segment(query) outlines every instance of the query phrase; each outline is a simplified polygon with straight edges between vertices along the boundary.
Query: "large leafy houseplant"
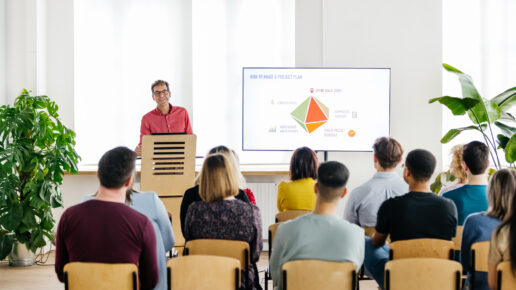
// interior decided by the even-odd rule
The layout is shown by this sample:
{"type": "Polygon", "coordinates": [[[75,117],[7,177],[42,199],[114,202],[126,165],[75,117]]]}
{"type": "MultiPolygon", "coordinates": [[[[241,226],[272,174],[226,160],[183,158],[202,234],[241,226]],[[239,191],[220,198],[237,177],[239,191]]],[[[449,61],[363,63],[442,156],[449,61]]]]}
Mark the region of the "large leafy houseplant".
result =
{"type": "Polygon", "coordinates": [[[79,157],[74,149],[75,143],[75,133],[62,124],[58,117],[58,106],[46,96],[32,96],[25,88],[16,99],[12,107],[8,105],[0,107],[0,259],[4,259],[10,252],[16,241],[25,244],[33,253],[38,248],[45,246],[45,236],[49,241],[54,241],[54,222],[51,209],[62,206],[62,194],[59,189],[65,170],[76,174],[79,157]]]}
{"type": "Polygon", "coordinates": [[[472,130],[478,131],[490,149],[490,155],[496,169],[500,169],[501,165],[499,154],[499,149],[503,151],[507,162],[513,166],[516,160],[516,120],[514,116],[509,113],[509,109],[516,103],[516,87],[512,87],[491,99],[482,98],[474,85],[471,77],[459,70],[447,64],[443,64],[444,69],[458,76],[462,91],[462,98],[456,97],[446,96],[430,99],[429,103],[439,102],[451,110],[453,115],[463,115],[467,114],[472,124],[466,127],[450,129],[441,139],[441,143],[448,143],[463,131],[472,130]],[[499,128],[500,133],[495,136],[493,129],[493,125],[499,128]]]}

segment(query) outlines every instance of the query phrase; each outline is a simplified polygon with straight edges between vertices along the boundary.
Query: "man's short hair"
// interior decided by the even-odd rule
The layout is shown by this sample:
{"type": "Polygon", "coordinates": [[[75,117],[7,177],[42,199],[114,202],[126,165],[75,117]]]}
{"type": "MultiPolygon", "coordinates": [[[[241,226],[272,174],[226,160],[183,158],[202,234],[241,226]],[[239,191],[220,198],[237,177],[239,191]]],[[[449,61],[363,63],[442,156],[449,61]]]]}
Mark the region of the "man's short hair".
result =
{"type": "Polygon", "coordinates": [[[376,140],[373,147],[374,152],[381,167],[385,169],[390,169],[395,167],[401,162],[403,153],[403,149],[401,145],[398,141],[393,138],[389,137],[381,137],[376,140]]]}
{"type": "Polygon", "coordinates": [[[135,167],[136,153],[128,148],[126,147],[117,147],[106,152],[101,158],[98,165],[98,175],[101,185],[106,188],[115,189],[121,188],[127,180],[127,179],[131,177],[134,171],[135,167]]]}
{"type": "Polygon", "coordinates": [[[470,171],[474,175],[483,174],[487,168],[489,164],[489,148],[484,143],[477,141],[472,141],[464,146],[462,155],[463,159],[470,171]]]}
{"type": "Polygon", "coordinates": [[[154,95],[154,87],[158,85],[162,85],[162,84],[166,85],[167,89],[167,91],[170,91],[168,82],[167,82],[163,80],[156,80],[151,86],[151,90],[154,95]]]}
{"type": "Polygon", "coordinates": [[[412,175],[416,181],[428,181],[431,177],[435,169],[436,165],[436,160],[433,154],[427,150],[421,149],[411,150],[407,156],[405,161],[405,165],[412,175]]]}
{"type": "Polygon", "coordinates": [[[349,177],[349,171],[345,165],[339,162],[335,161],[329,161],[321,164],[318,169],[318,175],[317,180],[319,188],[319,197],[324,201],[329,202],[334,200],[339,197],[342,192],[342,189],[345,187],[349,177]]]}

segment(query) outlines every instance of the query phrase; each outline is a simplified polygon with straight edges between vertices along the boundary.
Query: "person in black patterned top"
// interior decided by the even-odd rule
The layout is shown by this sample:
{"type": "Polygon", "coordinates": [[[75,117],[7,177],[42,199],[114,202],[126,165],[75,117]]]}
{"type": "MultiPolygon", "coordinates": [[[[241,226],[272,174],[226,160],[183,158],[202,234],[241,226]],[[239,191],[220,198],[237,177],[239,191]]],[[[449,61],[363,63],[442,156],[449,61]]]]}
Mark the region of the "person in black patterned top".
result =
{"type": "Polygon", "coordinates": [[[219,239],[244,241],[249,243],[252,266],[246,279],[242,280],[246,282],[245,289],[261,289],[256,264],[263,246],[262,239],[260,210],[256,206],[234,198],[239,189],[235,167],[226,157],[220,154],[208,155],[205,160],[201,171],[199,185],[199,193],[203,201],[194,202],[188,208],[185,223],[185,240],[206,239],[219,239]]]}

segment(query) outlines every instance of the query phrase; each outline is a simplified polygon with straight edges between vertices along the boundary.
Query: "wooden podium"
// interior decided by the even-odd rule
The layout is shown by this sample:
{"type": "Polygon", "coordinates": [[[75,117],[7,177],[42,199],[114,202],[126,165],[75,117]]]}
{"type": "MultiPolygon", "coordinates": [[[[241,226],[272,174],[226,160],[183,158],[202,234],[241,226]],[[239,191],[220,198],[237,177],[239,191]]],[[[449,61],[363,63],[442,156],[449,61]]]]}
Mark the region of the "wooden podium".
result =
{"type": "Polygon", "coordinates": [[[196,135],[171,134],[173,135],[143,135],[142,144],[141,178],[140,191],[152,191],[156,192],[171,215],[176,247],[180,247],[184,246],[185,241],[181,231],[180,220],[180,207],[184,192],[194,184],[195,170],[196,135]]]}

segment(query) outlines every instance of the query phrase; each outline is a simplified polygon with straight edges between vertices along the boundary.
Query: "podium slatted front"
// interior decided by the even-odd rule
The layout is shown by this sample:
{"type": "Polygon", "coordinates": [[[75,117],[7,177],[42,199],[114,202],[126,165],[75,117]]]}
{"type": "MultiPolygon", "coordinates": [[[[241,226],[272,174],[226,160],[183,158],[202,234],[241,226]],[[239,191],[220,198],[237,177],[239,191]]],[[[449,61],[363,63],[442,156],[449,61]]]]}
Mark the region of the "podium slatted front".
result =
{"type": "Polygon", "coordinates": [[[196,139],[196,135],[144,135],[142,141],[141,183],[141,191],[154,191],[159,195],[167,210],[172,213],[174,236],[176,241],[175,246],[184,246],[184,238],[182,235],[180,225],[180,206],[184,192],[194,184],[195,172],[195,161],[196,139]]]}

